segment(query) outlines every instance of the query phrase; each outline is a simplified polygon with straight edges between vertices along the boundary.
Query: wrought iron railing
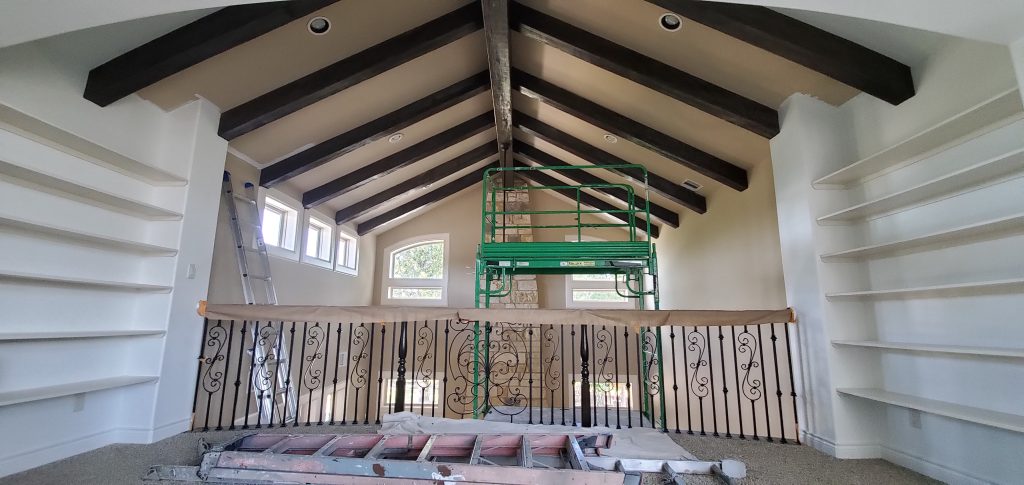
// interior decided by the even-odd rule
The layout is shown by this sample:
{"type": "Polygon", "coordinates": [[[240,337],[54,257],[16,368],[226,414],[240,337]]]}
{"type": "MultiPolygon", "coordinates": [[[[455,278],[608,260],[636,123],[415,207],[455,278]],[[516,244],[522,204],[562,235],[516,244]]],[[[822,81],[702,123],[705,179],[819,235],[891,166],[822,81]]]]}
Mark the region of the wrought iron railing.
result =
{"type": "Polygon", "coordinates": [[[790,323],[767,323],[746,325],[666,326],[494,323],[455,319],[398,322],[306,322],[206,319],[195,396],[193,430],[247,429],[288,426],[379,424],[384,414],[406,410],[432,417],[497,419],[524,423],[614,427],[652,427],[671,432],[684,432],[787,442],[797,440],[796,412],[790,323]],[[277,356],[288,355],[292,363],[277,356]]]}

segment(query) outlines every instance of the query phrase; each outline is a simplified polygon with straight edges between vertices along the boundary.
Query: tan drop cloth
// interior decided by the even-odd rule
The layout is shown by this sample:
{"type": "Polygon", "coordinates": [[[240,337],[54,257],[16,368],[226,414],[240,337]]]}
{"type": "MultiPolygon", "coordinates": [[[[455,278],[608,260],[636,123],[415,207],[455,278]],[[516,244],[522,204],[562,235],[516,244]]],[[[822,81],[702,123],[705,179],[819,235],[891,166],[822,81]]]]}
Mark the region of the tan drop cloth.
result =
{"type": "Polygon", "coordinates": [[[577,324],[627,326],[631,327],[677,325],[696,326],[747,325],[794,322],[792,309],[727,311],[719,310],[552,310],[530,309],[459,309],[420,307],[364,306],[350,307],[328,306],[243,305],[235,304],[200,304],[200,314],[210,319],[259,321],[314,322],[332,322],[355,323],[449,320],[508,322],[537,325],[554,325],[577,324]]]}

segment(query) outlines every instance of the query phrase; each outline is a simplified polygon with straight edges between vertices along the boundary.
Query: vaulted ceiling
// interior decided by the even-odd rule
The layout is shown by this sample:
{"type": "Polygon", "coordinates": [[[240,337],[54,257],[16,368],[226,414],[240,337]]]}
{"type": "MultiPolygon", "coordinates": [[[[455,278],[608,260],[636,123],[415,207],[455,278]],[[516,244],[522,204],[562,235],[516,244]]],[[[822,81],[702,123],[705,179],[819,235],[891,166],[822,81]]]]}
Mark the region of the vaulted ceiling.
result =
{"type": "MultiPolygon", "coordinates": [[[[482,169],[490,165],[643,164],[648,170],[654,223],[678,227],[680,216],[712,217],[708,202],[723,192],[747,189],[747,170],[770,161],[769,140],[779,131],[778,106],[793,93],[807,93],[837,106],[862,91],[896,105],[914,94],[910,68],[880,54],[763,7],[684,0],[430,0],[299,0],[225,8],[96,67],[90,74],[84,97],[104,106],[133,93],[169,110],[202,96],[223,109],[220,130],[235,155],[261,168],[261,184],[302,194],[303,204],[335,215],[339,223],[356,221],[360,234],[378,230],[414,210],[480,183],[482,169]],[[658,20],[668,12],[683,20],[678,31],[663,29],[658,20]],[[315,36],[307,26],[314,17],[329,19],[330,30],[315,36]],[[704,187],[697,192],[683,184],[687,179],[704,187]]],[[[628,169],[589,171],[574,182],[638,182],[640,174],[628,169]]],[[[589,204],[606,208],[623,204],[611,194],[596,191],[589,204]]]]}

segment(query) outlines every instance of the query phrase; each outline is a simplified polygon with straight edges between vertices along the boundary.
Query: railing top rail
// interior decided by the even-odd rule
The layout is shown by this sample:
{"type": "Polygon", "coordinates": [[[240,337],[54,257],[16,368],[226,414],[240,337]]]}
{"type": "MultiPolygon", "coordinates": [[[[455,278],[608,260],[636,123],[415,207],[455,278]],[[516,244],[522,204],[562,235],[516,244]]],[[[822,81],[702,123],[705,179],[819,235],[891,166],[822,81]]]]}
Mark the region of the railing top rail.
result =
{"type": "Polygon", "coordinates": [[[578,324],[647,327],[674,325],[699,326],[735,326],[795,322],[795,314],[791,308],[773,310],[581,310],[507,309],[485,309],[373,306],[298,306],[274,305],[211,304],[201,301],[199,307],[199,314],[209,319],[264,321],[367,323],[382,322],[449,320],[459,320],[501,322],[541,325],[571,325],[578,324]]]}

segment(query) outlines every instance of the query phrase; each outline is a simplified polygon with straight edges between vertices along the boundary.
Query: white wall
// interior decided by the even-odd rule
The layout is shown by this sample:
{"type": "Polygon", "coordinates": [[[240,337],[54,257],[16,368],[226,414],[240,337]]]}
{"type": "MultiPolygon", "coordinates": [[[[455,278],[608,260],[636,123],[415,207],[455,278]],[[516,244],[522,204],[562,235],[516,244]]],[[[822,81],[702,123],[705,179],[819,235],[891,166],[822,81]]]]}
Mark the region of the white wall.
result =
{"type": "MultiPolygon", "coordinates": [[[[358,262],[358,272],[355,276],[314,265],[273,255],[270,256],[271,272],[279,304],[296,305],[328,305],[345,306],[368,305],[371,301],[376,238],[371,235],[359,237],[358,262]]],[[[244,303],[233,240],[225,206],[220,204],[213,261],[213,273],[209,281],[209,301],[216,303],[244,303]]],[[[244,193],[243,185],[247,180],[258,184],[259,174],[257,169],[234,157],[228,157],[227,169],[231,174],[236,193],[244,193]]],[[[333,214],[318,213],[323,220],[333,220],[333,214]]],[[[286,194],[300,200],[302,194],[286,194]]],[[[347,227],[350,234],[355,234],[353,227],[347,227]]]]}
{"type": "Polygon", "coordinates": [[[938,244],[846,262],[824,262],[821,255],[862,246],[897,241],[1022,213],[1024,206],[1024,162],[1016,162],[1005,175],[978,184],[965,181],[939,185],[929,182],[1024,148],[1024,121],[996,123],[965,139],[939,138],[949,146],[892,160],[891,167],[844,188],[812,187],[812,181],[945,121],[971,107],[1017,86],[1007,47],[953,39],[914,69],[919,94],[897,107],[861,94],[838,109],[800,95],[789,99],[782,110],[782,133],[772,141],[779,223],[788,300],[798,313],[808,418],[803,422],[809,443],[823,451],[845,458],[881,457],[952,483],[1013,483],[1024,473],[1019,451],[1024,448],[1024,435],[973,421],[988,411],[1024,416],[1019,393],[1010,382],[1024,382],[1022,359],[980,356],[988,348],[1016,347],[1024,337],[1019,316],[1024,309],[1023,285],[995,290],[952,291],[903,297],[845,299],[826,295],[843,291],[880,290],[1024,278],[1024,225],[982,237],[954,238],[938,244]],[[841,225],[817,223],[821,216],[919,186],[948,188],[941,195],[841,225]],[[835,341],[874,341],[945,346],[961,353],[871,349],[831,343],[835,341]],[[870,388],[916,399],[913,410],[836,392],[848,388],[870,388]],[[969,406],[962,420],[939,415],[950,404],[969,406]]]}
{"type": "MultiPolygon", "coordinates": [[[[0,442],[0,477],[114,442],[147,442],[188,429],[201,320],[194,312],[196,302],[204,298],[210,263],[219,176],[226,153],[226,142],[215,135],[219,114],[214,106],[199,100],[168,114],[134,96],[102,109],[81,98],[86,72],[75,59],[64,57],[44,44],[28,44],[0,51],[0,227],[0,355],[0,402],[22,401],[0,407],[5,439],[0,442]],[[169,218],[140,215],[139,211],[183,214],[169,218]],[[190,264],[195,266],[194,277],[187,275],[190,264]]],[[[76,40],[88,43],[88,34],[76,40]]]]}

